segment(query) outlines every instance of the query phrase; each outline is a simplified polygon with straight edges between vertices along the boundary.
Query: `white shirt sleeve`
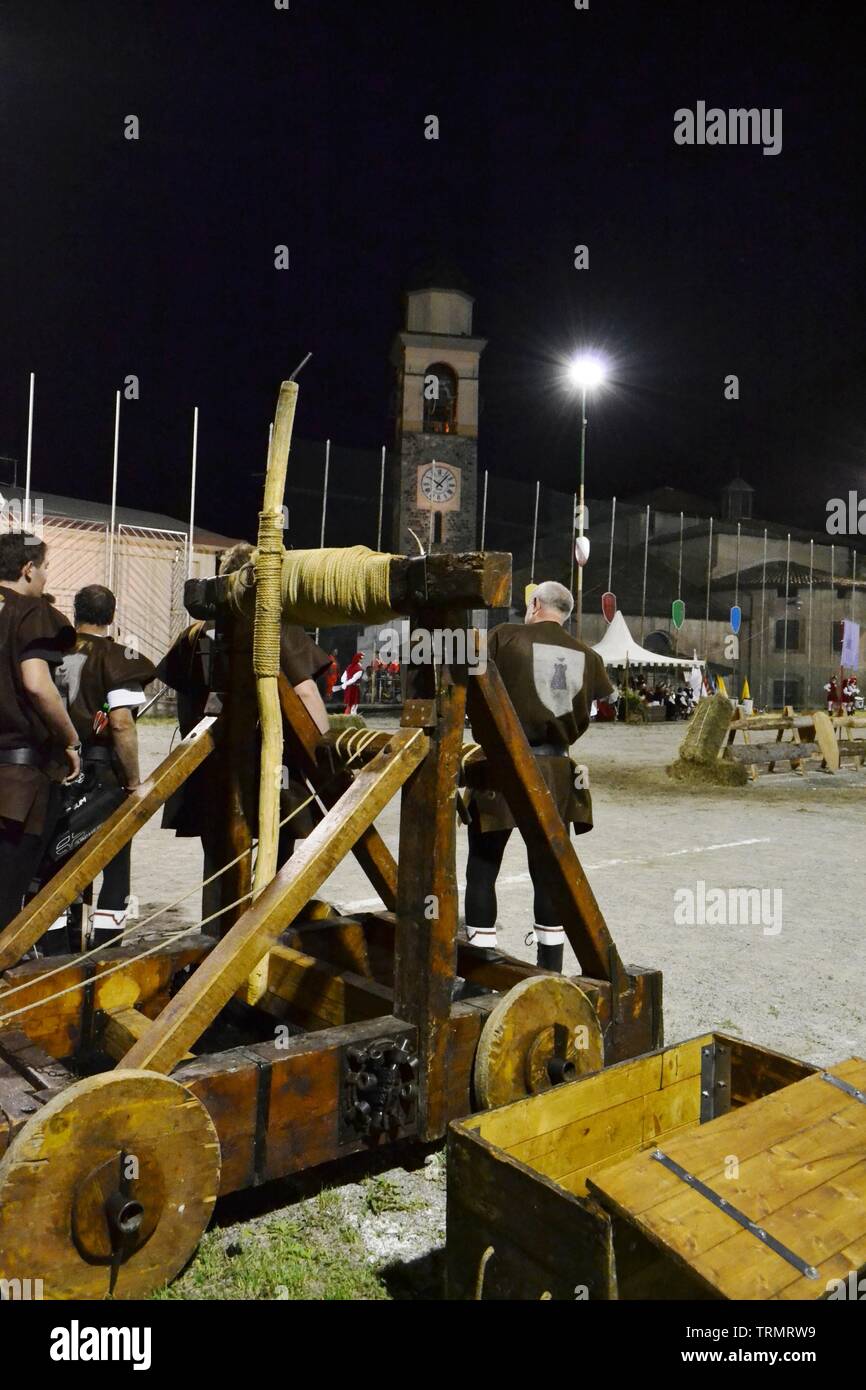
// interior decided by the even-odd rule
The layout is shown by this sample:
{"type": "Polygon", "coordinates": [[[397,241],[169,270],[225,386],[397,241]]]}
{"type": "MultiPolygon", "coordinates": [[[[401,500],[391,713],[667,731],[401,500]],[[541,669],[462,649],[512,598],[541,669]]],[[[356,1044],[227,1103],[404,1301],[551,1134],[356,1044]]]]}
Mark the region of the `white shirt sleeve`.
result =
{"type": "Polygon", "coordinates": [[[128,685],[110,690],[107,694],[106,701],[109,711],[120,708],[135,708],[145,703],[146,698],[141,683],[131,681],[128,685]]]}

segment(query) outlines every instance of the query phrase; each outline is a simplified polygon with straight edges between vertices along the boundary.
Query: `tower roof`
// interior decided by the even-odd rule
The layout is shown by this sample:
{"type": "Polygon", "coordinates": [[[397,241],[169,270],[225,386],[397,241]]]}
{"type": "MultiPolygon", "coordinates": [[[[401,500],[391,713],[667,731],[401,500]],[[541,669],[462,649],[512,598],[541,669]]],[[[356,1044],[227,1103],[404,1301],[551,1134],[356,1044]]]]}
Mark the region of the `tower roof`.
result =
{"type": "Polygon", "coordinates": [[[445,257],[437,256],[416,263],[407,279],[406,293],[429,289],[452,290],[471,296],[468,280],[459,268],[445,257]]]}

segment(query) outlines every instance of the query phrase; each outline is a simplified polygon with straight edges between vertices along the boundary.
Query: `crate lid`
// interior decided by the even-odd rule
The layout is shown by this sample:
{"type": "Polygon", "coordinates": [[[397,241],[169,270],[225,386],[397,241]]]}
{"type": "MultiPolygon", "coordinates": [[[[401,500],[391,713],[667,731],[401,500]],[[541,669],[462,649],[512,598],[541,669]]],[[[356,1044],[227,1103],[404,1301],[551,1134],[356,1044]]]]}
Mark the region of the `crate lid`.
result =
{"type": "Polygon", "coordinates": [[[603,1206],[637,1228],[676,1262],[686,1266],[712,1291],[729,1299],[809,1299],[826,1297],[830,1280],[843,1280],[866,1264],[866,1061],[854,1057],[689,1131],[600,1170],[588,1179],[588,1188],[603,1206]]]}

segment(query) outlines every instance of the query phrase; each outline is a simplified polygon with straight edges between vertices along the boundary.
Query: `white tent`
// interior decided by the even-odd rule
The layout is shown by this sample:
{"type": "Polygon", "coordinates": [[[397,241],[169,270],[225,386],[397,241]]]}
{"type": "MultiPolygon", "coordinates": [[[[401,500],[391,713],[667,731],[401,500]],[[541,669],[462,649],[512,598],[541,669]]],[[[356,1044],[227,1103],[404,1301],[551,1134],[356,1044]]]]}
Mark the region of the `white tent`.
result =
{"type": "Polygon", "coordinates": [[[706,663],[696,657],[690,659],[659,654],[642,647],[634,640],[622,613],[618,610],[601,641],[592,648],[602,657],[605,666],[618,667],[628,665],[669,668],[674,667],[681,668],[692,667],[696,664],[702,667],[706,663]]]}

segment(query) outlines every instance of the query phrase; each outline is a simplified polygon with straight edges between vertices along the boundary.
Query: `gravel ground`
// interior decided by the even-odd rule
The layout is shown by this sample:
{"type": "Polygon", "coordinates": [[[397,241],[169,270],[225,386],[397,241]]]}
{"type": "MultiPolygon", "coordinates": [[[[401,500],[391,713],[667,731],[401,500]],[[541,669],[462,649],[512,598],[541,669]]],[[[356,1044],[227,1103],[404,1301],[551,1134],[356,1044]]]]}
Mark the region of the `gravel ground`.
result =
{"type": "MultiPolygon", "coordinates": [[[[769,774],[742,788],[694,788],[668,780],[664,768],[675,757],[685,725],[593,726],[580,743],[580,759],[589,766],[596,828],[575,843],[623,960],[663,969],[667,1042],[674,1042],[716,1027],[820,1065],[866,1051],[866,910],[864,906],[866,771],[769,774]],[[765,889],[769,914],[762,919],[723,925],[679,925],[676,910],[685,889],[700,895],[702,882],[706,892],[736,888],[765,889]]],[[[370,1177],[329,1175],[334,1229],[355,1230],[359,1240],[343,1239],[343,1254],[359,1269],[371,1269],[375,1282],[360,1292],[313,1296],[393,1297],[393,1269],[424,1271],[414,1296],[429,1293],[430,1255],[441,1246],[444,1223],[444,1183],[427,1179],[409,1160],[388,1175],[398,1192],[390,1210],[365,1196],[370,1177]]],[[[142,915],[172,900],[201,879],[198,843],[177,840],[152,823],[137,837],[132,879],[142,915]]],[[[500,946],[521,958],[534,958],[525,938],[534,918],[523,844],[515,834],[508,846],[500,880],[500,946]]],[[[368,882],[350,856],[318,894],[345,910],[378,905],[368,882]]],[[[180,1297],[283,1297],[242,1283],[240,1292],[220,1274],[209,1293],[194,1285],[196,1262],[176,1287],[180,1297]]],[[[141,727],[143,769],[153,767],[167,750],[172,732],[167,723],[146,723],[141,727]]],[[[295,1187],[283,1194],[301,1225],[321,1210],[321,1199],[295,1187]]],[[[212,1233],[207,1240],[253,1242],[258,1224],[275,1218],[254,1216],[251,1224],[212,1233]]],[[[376,823],[387,844],[396,853],[399,804],[395,799],[376,823]]],[[[153,927],[199,920],[195,894],[153,927]]],[[[462,890],[467,841],[458,839],[458,875],[462,890]]],[[[567,947],[565,973],[575,973],[578,964],[567,947]]]]}

